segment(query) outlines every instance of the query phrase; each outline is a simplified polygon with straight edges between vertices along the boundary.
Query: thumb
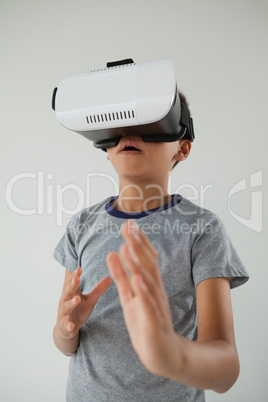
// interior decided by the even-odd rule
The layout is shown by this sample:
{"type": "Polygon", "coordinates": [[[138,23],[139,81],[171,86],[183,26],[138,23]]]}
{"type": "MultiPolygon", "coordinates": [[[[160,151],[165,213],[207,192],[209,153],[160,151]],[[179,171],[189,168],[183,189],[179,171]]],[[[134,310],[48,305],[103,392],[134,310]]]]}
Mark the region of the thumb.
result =
{"type": "Polygon", "coordinates": [[[112,283],[112,278],[107,276],[108,277],[105,277],[100,281],[98,283],[92,290],[92,291],[85,295],[86,300],[94,307],[99,299],[108,289],[112,283]]]}

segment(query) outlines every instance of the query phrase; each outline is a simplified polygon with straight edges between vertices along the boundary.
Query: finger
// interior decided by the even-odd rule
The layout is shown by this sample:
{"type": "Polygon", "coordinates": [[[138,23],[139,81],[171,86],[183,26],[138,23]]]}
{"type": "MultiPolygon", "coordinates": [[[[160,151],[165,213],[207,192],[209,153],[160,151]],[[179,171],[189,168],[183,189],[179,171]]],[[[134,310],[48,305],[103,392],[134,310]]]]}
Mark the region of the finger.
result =
{"type": "Polygon", "coordinates": [[[71,275],[66,276],[65,274],[65,277],[63,285],[63,291],[70,282],[75,275],[81,276],[82,272],[82,268],[81,267],[77,267],[75,271],[71,272],[69,270],[69,274],[71,275]]]}
{"type": "Polygon", "coordinates": [[[80,277],[82,273],[82,269],[80,268],[77,269],[77,270],[72,273],[74,274],[70,277],[70,281],[64,286],[62,294],[62,300],[64,301],[72,299],[75,295],[80,284],[80,277]]]}
{"type": "Polygon", "coordinates": [[[74,323],[70,321],[70,323],[69,321],[66,327],[66,329],[68,332],[72,332],[74,330],[75,326],[75,324],[74,323]]]}
{"type": "Polygon", "coordinates": [[[139,229],[138,233],[142,244],[156,257],[158,257],[158,254],[155,248],[149,240],[148,238],[143,231],[139,229]]]}
{"type": "Polygon", "coordinates": [[[133,238],[137,241],[137,243],[143,246],[150,252],[155,256],[157,257],[157,252],[152,244],[144,233],[139,227],[135,221],[131,219],[132,220],[129,220],[123,225],[122,230],[122,235],[125,239],[127,241],[133,238]]]}
{"type": "Polygon", "coordinates": [[[138,249],[138,247],[142,253],[143,251],[145,259],[146,258],[155,259],[158,257],[157,252],[152,244],[147,237],[133,220],[131,220],[123,227],[122,232],[122,234],[125,239],[127,243],[130,243],[138,249]]]}
{"type": "Polygon", "coordinates": [[[130,301],[128,300],[134,296],[131,284],[130,278],[118,254],[114,252],[111,253],[107,255],[107,263],[112,277],[117,287],[121,304],[127,303],[125,302],[130,301]]]}
{"type": "Polygon", "coordinates": [[[67,301],[60,304],[59,310],[59,314],[62,316],[68,315],[72,313],[73,311],[81,301],[81,297],[77,295],[70,300],[67,300],[67,301]]]}
{"type": "Polygon", "coordinates": [[[120,247],[119,251],[119,255],[121,260],[123,264],[126,269],[128,276],[133,276],[131,275],[137,274],[144,273],[144,269],[138,257],[131,244],[124,244],[120,247]]]}
{"type": "MultiPolygon", "coordinates": [[[[123,245],[120,249],[120,253],[121,259],[125,261],[133,277],[134,276],[142,276],[145,283],[150,292],[151,297],[156,301],[154,302],[158,309],[159,313],[162,317],[166,316],[169,311],[169,304],[168,300],[163,284],[158,282],[156,278],[147,270],[143,268],[138,259],[134,251],[130,245],[123,245]]],[[[133,288],[133,284],[131,281],[134,294],[136,294],[135,288],[133,288]]]]}
{"type": "Polygon", "coordinates": [[[65,316],[59,321],[59,326],[62,331],[65,331],[69,333],[73,331],[75,328],[75,323],[71,321],[71,316],[69,315],[65,316]]]}
{"type": "Polygon", "coordinates": [[[141,230],[140,230],[133,220],[132,223],[128,223],[128,226],[124,226],[122,230],[123,237],[125,238],[128,244],[130,244],[134,251],[142,266],[147,270],[154,276],[158,283],[162,285],[162,281],[160,273],[158,267],[158,263],[157,252],[149,240],[141,230]]]}
{"type": "Polygon", "coordinates": [[[107,291],[110,286],[112,282],[112,281],[111,277],[104,277],[103,279],[99,281],[97,285],[94,287],[92,291],[85,295],[85,297],[91,306],[94,307],[98,301],[101,296],[107,291]]]}
{"type": "Polygon", "coordinates": [[[140,302],[142,306],[142,311],[146,314],[147,318],[147,322],[149,326],[151,325],[155,326],[156,322],[158,324],[160,319],[161,321],[164,317],[155,297],[152,295],[151,291],[147,285],[144,276],[141,274],[135,274],[132,279],[134,290],[135,288],[136,297],[138,297],[140,302]]]}
{"type": "Polygon", "coordinates": [[[133,277],[133,286],[135,290],[136,295],[139,299],[140,303],[142,304],[142,308],[145,312],[147,316],[147,321],[149,326],[153,326],[158,325],[163,329],[163,325],[165,328],[169,328],[169,330],[173,330],[173,326],[172,321],[168,299],[165,297],[155,298],[153,293],[148,287],[144,276],[140,274],[133,277]]]}
{"type": "Polygon", "coordinates": [[[120,249],[120,254],[121,260],[125,261],[125,262],[129,269],[132,275],[138,275],[138,276],[142,275],[147,286],[150,290],[151,294],[153,295],[156,300],[158,305],[163,300],[164,294],[162,288],[158,283],[154,277],[148,270],[144,269],[139,260],[135,252],[130,245],[123,245],[120,249]]]}
{"type": "Polygon", "coordinates": [[[144,268],[138,256],[132,246],[128,244],[129,245],[122,245],[120,248],[120,257],[121,259],[129,269],[131,275],[140,274],[142,274],[148,286],[153,289],[157,290],[159,289],[159,285],[154,277],[149,270],[144,268]]]}

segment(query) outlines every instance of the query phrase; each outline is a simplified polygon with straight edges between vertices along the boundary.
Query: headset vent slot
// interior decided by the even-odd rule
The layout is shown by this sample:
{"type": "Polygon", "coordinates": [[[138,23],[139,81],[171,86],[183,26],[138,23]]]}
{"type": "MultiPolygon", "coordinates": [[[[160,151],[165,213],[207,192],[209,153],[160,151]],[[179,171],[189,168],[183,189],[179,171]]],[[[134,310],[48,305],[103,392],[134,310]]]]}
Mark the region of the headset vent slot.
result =
{"type": "Polygon", "coordinates": [[[97,114],[86,116],[86,120],[88,124],[106,123],[107,122],[112,121],[116,121],[133,119],[135,118],[135,114],[134,110],[129,110],[127,111],[121,111],[98,114],[97,114]]]}
{"type": "Polygon", "coordinates": [[[104,71],[108,71],[116,69],[129,68],[130,68],[136,65],[136,63],[131,63],[127,64],[121,65],[105,68],[92,70],[88,72],[91,74],[92,72],[92,74],[96,73],[100,73],[104,71]]]}

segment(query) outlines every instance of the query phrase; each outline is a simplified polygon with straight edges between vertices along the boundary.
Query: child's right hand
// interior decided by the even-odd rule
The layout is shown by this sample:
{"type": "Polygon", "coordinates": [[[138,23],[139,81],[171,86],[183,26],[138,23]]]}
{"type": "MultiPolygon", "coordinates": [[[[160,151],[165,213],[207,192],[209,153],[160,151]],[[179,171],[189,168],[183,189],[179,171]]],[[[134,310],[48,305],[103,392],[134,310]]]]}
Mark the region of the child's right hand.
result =
{"type": "Polygon", "coordinates": [[[93,289],[90,293],[83,295],[79,287],[80,283],[80,279],[82,272],[82,268],[80,267],[73,272],[66,270],[66,274],[62,294],[59,302],[56,328],[57,334],[60,338],[66,339],[70,339],[75,337],[82,326],[83,326],[90,316],[98,300],[108,289],[112,282],[111,277],[104,277],[93,289]]]}

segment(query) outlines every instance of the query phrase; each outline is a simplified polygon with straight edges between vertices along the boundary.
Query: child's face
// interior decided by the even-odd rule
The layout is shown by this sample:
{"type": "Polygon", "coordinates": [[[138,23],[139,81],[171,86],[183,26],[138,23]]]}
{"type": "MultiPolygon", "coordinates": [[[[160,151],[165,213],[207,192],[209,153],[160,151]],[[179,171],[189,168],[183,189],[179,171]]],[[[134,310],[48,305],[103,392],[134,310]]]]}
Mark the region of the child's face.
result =
{"type": "Polygon", "coordinates": [[[186,159],[189,153],[191,145],[190,141],[184,140],[173,142],[144,142],[140,136],[123,136],[117,146],[113,147],[107,149],[108,157],[117,173],[119,177],[129,180],[151,182],[151,184],[156,184],[167,178],[173,166],[176,161],[186,159]],[[182,151],[182,142],[186,142],[190,144],[187,148],[188,152],[182,151]],[[129,148],[127,147],[135,147],[136,149],[129,148]]]}

